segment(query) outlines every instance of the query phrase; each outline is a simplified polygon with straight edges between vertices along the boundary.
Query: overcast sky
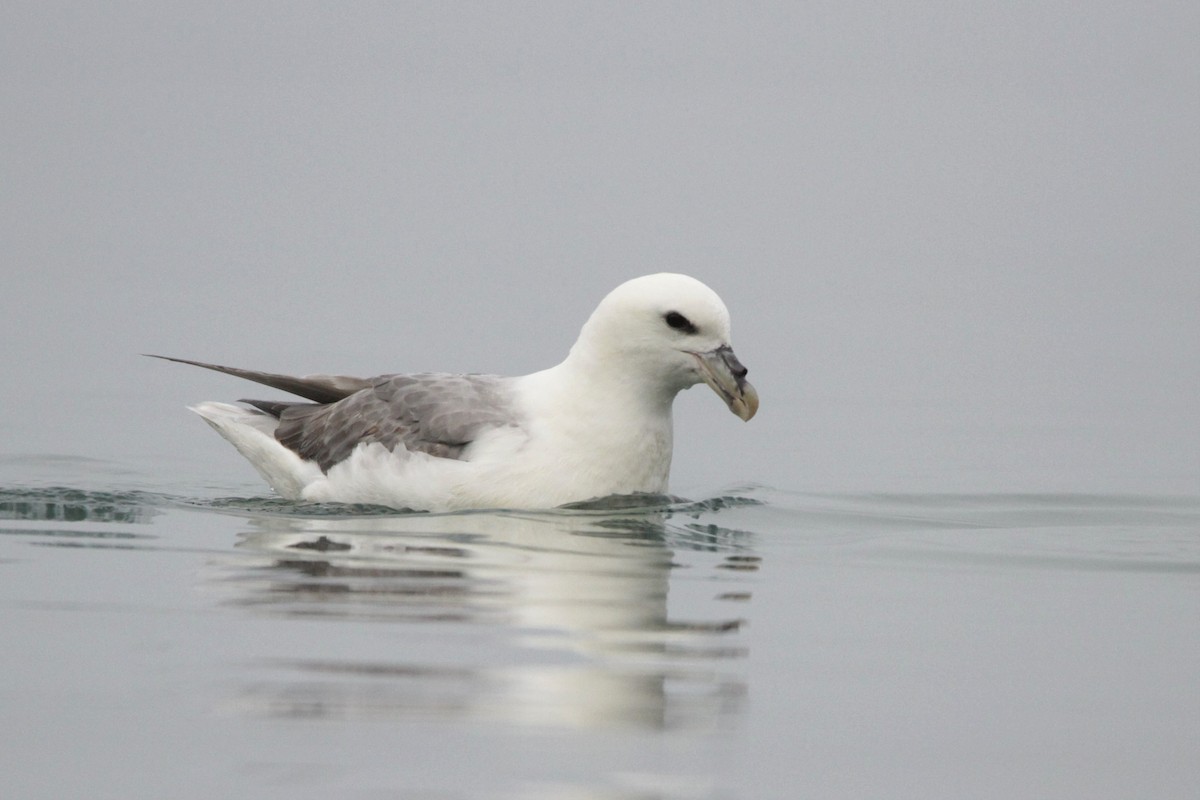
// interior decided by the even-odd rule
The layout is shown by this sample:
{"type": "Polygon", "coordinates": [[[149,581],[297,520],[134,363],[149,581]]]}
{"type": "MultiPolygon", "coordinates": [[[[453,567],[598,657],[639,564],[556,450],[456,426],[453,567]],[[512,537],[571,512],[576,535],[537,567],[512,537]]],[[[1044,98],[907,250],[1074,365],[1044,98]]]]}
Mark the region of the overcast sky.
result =
{"type": "Polygon", "coordinates": [[[687,271],[712,285],[731,306],[736,348],[762,395],[761,415],[744,426],[701,386],[679,403],[676,485],[711,487],[753,480],[785,489],[1200,492],[1200,7],[1193,3],[726,3],[37,3],[0,6],[0,193],[5,284],[0,297],[0,453],[102,456],[138,468],[182,451],[193,473],[252,472],[181,405],[246,394],[229,379],[137,357],[151,351],[273,371],[371,373],[428,370],[526,373],[559,361],[597,300],[620,281],[653,270],[687,271]]]}

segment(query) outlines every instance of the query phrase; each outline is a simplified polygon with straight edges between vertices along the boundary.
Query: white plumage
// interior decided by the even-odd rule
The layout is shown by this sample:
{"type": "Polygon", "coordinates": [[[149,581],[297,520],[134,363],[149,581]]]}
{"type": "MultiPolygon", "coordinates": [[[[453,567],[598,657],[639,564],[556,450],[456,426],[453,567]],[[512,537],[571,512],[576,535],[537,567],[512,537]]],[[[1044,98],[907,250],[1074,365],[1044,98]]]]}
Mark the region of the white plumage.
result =
{"type": "Polygon", "coordinates": [[[672,402],[679,391],[700,382],[708,383],[740,418],[748,419],[757,411],[758,397],[731,348],[729,314],[719,297],[704,284],[687,276],[663,273],[629,280],[606,296],[585,324],[566,359],[555,367],[522,377],[417,375],[362,379],[326,376],[293,378],[189,362],[264,383],[316,401],[312,403],[253,402],[253,409],[209,401],[192,408],[245,456],[279,494],[292,499],[379,504],[433,511],[472,508],[545,508],[609,495],[667,491],[672,451],[672,402]]]}

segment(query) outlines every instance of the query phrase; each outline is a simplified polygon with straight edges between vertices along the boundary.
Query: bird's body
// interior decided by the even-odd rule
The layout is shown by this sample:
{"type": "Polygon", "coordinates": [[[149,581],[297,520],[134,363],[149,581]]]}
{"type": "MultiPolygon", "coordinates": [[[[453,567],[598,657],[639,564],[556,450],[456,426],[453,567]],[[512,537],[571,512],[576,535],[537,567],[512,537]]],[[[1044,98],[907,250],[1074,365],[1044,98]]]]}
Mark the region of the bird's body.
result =
{"type": "Polygon", "coordinates": [[[586,323],[568,357],[556,367],[521,377],[435,374],[392,375],[369,379],[329,376],[296,378],[185,361],[283,389],[313,402],[246,401],[252,408],[209,402],[192,407],[251,462],[275,490],[285,497],[315,501],[370,503],[425,510],[480,508],[545,508],[609,495],[667,491],[672,451],[672,403],[677,392],[704,380],[742,417],[749,420],[757,408],[757,396],[730,347],[728,314],[717,295],[697,280],[680,275],[662,274],[630,280],[608,295],[586,323]]]}

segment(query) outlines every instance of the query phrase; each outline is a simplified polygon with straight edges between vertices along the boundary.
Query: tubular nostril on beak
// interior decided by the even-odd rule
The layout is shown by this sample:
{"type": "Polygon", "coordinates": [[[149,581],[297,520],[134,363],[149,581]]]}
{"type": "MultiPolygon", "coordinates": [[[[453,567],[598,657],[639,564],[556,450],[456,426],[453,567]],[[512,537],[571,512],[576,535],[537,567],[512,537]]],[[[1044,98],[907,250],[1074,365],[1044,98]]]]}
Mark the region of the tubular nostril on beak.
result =
{"type": "Polygon", "coordinates": [[[748,369],[740,362],[730,347],[725,346],[720,349],[722,357],[730,372],[739,382],[743,380],[748,373],[748,369]]]}
{"type": "Polygon", "coordinates": [[[757,391],[745,378],[748,372],[747,368],[740,362],[729,345],[723,345],[703,353],[690,353],[696,358],[698,367],[698,377],[706,383],[722,398],[733,413],[743,420],[748,420],[756,414],[759,403],[757,391]]]}

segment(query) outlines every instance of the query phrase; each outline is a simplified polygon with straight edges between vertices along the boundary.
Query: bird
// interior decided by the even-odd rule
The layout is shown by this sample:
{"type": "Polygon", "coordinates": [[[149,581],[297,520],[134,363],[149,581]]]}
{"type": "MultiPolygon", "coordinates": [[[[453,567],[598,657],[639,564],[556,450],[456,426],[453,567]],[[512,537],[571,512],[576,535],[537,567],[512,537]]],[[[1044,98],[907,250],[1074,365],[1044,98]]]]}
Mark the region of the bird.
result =
{"type": "Polygon", "coordinates": [[[295,501],[381,505],[403,510],[441,512],[471,509],[545,509],[619,495],[666,494],[673,452],[672,402],[681,390],[707,383],[737,417],[748,422],[758,410],[759,398],[731,344],[729,311],[718,295],[701,281],[683,274],[658,273],[627,280],[607,294],[590,315],[562,363],[518,378],[479,374],[417,373],[361,378],[337,375],[287,376],[165,356],[152,357],[210,369],[291,393],[303,401],[241,400],[242,406],[208,400],[189,407],[239,451],[279,495],[295,501]]]}

